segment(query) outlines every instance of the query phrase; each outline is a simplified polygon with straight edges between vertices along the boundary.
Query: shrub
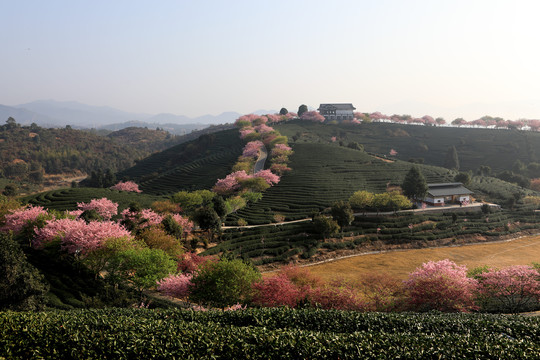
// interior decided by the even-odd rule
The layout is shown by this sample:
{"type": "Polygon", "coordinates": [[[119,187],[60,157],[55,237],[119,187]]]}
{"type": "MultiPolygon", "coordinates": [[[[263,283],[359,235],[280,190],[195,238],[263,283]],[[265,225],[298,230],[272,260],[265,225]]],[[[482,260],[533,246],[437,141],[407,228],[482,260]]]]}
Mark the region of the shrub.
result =
{"type": "Polygon", "coordinates": [[[306,293],[297,287],[283,272],[279,274],[271,277],[265,278],[260,281],[253,284],[254,293],[253,302],[254,305],[265,307],[270,307],[287,306],[294,309],[305,297],[306,293]]]}
{"type": "Polygon", "coordinates": [[[222,259],[218,262],[208,262],[200,268],[192,280],[193,284],[193,288],[189,298],[196,302],[222,308],[239,303],[244,304],[251,302],[253,295],[253,290],[252,286],[253,282],[259,280],[261,276],[257,269],[238,259],[230,260],[226,259],[222,259]]]}

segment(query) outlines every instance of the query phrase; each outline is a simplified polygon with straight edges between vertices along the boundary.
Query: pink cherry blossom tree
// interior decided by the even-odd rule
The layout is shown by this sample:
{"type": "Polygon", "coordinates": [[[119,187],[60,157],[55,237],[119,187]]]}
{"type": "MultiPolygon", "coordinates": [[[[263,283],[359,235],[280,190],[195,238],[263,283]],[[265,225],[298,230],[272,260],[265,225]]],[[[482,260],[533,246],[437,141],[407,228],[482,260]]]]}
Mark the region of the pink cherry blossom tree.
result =
{"type": "Polygon", "coordinates": [[[436,262],[431,261],[424,264],[411,273],[405,283],[406,288],[409,292],[409,297],[410,305],[413,310],[420,311],[436,310],[447,312],[465,312],[476,309],[474,299],[475,291],[477,287],[477,280],[472,278],[467,278],[467,270],[465,266],[460,266],[447,259],[436,262]]]}
{"type": "Polygon", "coordinates": [[[115,222],[109,221],[92,221],[88,223],[81,219],[66,219],[49,220],[46,225],[40,229],[36,229],[36,236],[33,243],[34,248],[38,248],[57,239],[61,240],[62,248],[71,254],[78,254],[83,257],[87,255],[91,252],[100,248],[107,239],[127,237],[125,238],[132,238],[131,234],[121,225],[115,222]]]}
{"type": "Polygon", "coordinates": [[[317,111],[307,111],[302,114],[301,119],[306,120],[318,122],[324,122],[325,120],[324,116],[323,116],[317,111]]]}
{"type": "Polygon", "coordinates": [[[10,214],[5,215],[5,221],[4,225],[0,229],[2,231],[12,231],[16,233],[20,232],[27,225],[37,220],[39,216],[48,216],[47,211],[43,207],[39,206],[28,205],[27,207],[13,210],[10,210],[10,214]]]}
{"type": "Polygon", "coordinates": [[[90,210],[94,210],[101,216],[106,220],[110,219],[118,213],[118,204],[113,202],[105,197],[100,199],[93,199],[88,203],[77,203],[77,207],[81,210],[85,211],[90,210]]]}
{"type": "Polygon", "coordinates": [[[262,125],[259,125],[254,128],[258,133],[263,134],[269,133],[275,131],[274,128],[271,127],[265,124],[260,124],[262,125]]]}
{"type": "Polygon", "coordinates": [[[531,266],[517,265],[501,269],[502,270],[491,269],[487,272],[482,273],[478,275],[479,283],[478,293],[480,302],[486,310],[492,310],[507,312],[517,312],[529,310],[532,306],[540,301],[540,273],[531,266]]]}
{"type": "Polygon", "coordinates": [[[183,231],[184,237],[188,235],[192,232],[194,227],[194,223],[186,217],[182,216],[178,214],[172,214],[171,216],[176,223],[181,226],[183,231]]]}
{"type": "Polygon", "coordinates": [[[247,143],[244,147],[242,156],[247,157],[252,157],[256,158],[259,156],[260,150],[264,145],[262,142],[257,140],[258,141],[252,141],[247,143]]]}
{"type": "Polygon", "coordinates": [[[144,228],[150,226],[154,226],[158,225],[162,222],[164,217],[150,209],[143,209],[137,212],[133,212],[128,208],[124,209],[121,214],[123,220],[129,220],[134,223],[140,228],[144,228]]]}
{"type": "Polygon", "coordinates": [[[109,188],[113,190],[132,192],[140,193],[142,192],[139,188],[138,184],[132,181],[128,181],[124,182],[120,182],[109,188]]]}
{"type": "Polygon", "coordinates": [[[240,138],[243,139],[249,135],[255,133],[255,130],[251,127],[245,127],[240,130],[240,138]]]}
{"type": "Polygon", "coordinates": [[[255,176],[253,177],[258,177],[262,178],[270,185],[274,185],[280,182],[280,178],[278,175],[274,174],[269,170],[262,170],[253,175],[255,176]]]}
{"type": "Polygon", "coordinates": [[[158,285],[157,290],[162,293],[169,296],[177,298],[185,298],[189,296],[192,285],[193,285],[191,281],[193,277],[193,275],[189,273],[187,274],[172,274],[164,278],[156,284],[158,285]]]}
{"type": "Polygon", "coordinates": [[[282,273],[275,276],[265,278],[252,284],[255,294],[252,302],[256,305],[264,307],[270,307],[287,306],[294,309],[306,296],[306,292],[297,287],[285,274],[282,273]]]}

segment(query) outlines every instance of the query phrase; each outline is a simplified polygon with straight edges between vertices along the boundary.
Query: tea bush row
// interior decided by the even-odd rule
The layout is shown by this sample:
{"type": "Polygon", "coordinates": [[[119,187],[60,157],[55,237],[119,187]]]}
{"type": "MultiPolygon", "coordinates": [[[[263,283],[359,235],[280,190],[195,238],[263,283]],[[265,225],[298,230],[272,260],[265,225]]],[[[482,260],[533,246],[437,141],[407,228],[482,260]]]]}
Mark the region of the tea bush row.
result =
{"type": "Polygon", "coordinates": [[[182,310],[164,310],[125,309],[30,313],[0,313],[0,356],[12,359],[38,358],[59,359],[115,358],[120,359],[143,358],[176,359],[228,359],[232,358],[261,359],[275,358],[284,359],[349,359],[366,358],[389,359],[428,359],[437,358],[460,359],[468,358],[483,359],[501,358],[508,359],[536,358],[540,352],[540,321],[536,318],[512,317],[484,315],[434,314],[392,314],[313,310],[291,310],[283,309],[257,309],[228,312],[217,311],[197,312],[182,310]]]}

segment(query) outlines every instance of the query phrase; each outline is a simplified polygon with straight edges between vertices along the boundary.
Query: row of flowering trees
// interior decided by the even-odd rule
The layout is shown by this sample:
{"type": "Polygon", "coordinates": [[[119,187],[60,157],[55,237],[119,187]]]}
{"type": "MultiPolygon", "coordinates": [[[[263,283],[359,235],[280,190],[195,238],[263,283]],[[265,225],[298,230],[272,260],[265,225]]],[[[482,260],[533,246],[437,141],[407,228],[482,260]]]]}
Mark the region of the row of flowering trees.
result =
{"type": "Polygon", "coordinates": [[[256,201],[262,197],[262,192],[280,181],[280,176],[291,170],[288,166],[289,157],[292,153],[292,149],[287,144],[288,139],[273,128],[268,125],[296,117],[292,112],[285,115],[257,115],[251,114],[242,116],[236,120],[236,124],[239,128],[240,137],[247,141],[242,153],[233,167],[232,172],[222,179],[218,179],[212,190],[219,195],[229,197],[228,202],[234,201],[240,205],[235,210],[240,208],[250,201],[256,201]],[[267,149],[269,149],[271,167],[254,172],[256,162],[267,149]]]}
{"type": "Polygon", "coordinates": [[[540,308],[540,274],[537,268],[529,266],[512,266],[501,269],[482,267],[468,272],[466,266],[460,266],[449,260],[425,263],[413,272],[403,281],[384,275],[367,275],[357,281],[337,280],[326,282],[313,275],[305,268],[287,266],[275,275],[262,278],[251,273],[244,278],[246,269],[237,269],[237,276],[243,284],[230,285],[231,279],[226,280],[230,287],[235,287],[236,296],[227,297],[223,294],[232,289],[218,286],[230,269],[224,270],[228,266],[213,258],[206,258],[191,255],[183,261],[189,264],[181,274],[172,275],[159,282],[158,289],[166,295],[220,307],[230,306],[239,303],[246,305],[265,307],[287,306],[293,308],[300,306],[313,306],[317,308],[365,311],[425,311],[436,310],[446,312],[488,311],[493,312],[517,312],[540,308]],[[201,286],[211,284],[213,295],[207,294],[208,298],[201,297],[201,286]],[[252,279],[250,286],[245,285],[246,279],[252,279]],[[244,290],[239,292],[239,286],[244,290]]]}
{"type": "Polygon", "coordinates": [[[498,117],[484,116],[478,119],[471,121],[467,121],[462,118],[456,118],[448,125],[446,120],[440,117],[434,118],[428,115],[419,118],[408,115],[386,115],[379,112],[367,113],[356,112],[352,123],[367,122],[371,121],[378,122],[385,122],[407,124],[418,125],[441,126],[445,125],[484,128],[509,129],[513,128],[516,129],[536,131],[540,131],[540,120],[534,119],[505,120],[505,119],[498,117]]]}
{"type": "Polygon", "coordinates": [[[165,210],[163,206],[157,206],[156,211],[152,209],[142,209],[135,205],[118,213],[118,204],[105,198],[94,199],[87,203],[77,203],[77,210],[62,212],[46,210],[42,207],[29,205],[7,211],[0,220],[0,232],[10,233],[21,242],[26,242],[35,249],[47,249],[68,254],[95,272],[96,276],[102,276],[114,282],[127,281],[140,290],[153,287],[157,281],[170,274],[176,272],[178,256],[183,254],[195,224],[187,217],[165,210]]]}

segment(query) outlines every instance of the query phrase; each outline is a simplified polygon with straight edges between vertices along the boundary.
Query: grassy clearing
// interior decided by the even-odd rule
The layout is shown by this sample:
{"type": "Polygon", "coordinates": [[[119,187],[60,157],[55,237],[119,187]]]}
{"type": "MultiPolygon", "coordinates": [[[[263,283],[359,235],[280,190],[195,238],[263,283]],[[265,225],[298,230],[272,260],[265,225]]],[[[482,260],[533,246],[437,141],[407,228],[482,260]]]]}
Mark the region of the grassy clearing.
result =
{"type": "Polygon", "coordinates": [[[496,267],[503,267],[513,265],[524,265],[540,261],[540,236],[529,236],[515,240],[495,243],[450,247],[402,250],[383,253],[356,256],[316,265],[308,267],[311,272],[327,280],[340,276],[350,279],[358,278],[364,274],[376,272],[385,273],[403,279],[411,272],[423,263],[431,260],[435,261],[449,259],[460,265],[465,265],[470,269],[477,266],[486,265],[496,267]]]}

